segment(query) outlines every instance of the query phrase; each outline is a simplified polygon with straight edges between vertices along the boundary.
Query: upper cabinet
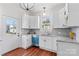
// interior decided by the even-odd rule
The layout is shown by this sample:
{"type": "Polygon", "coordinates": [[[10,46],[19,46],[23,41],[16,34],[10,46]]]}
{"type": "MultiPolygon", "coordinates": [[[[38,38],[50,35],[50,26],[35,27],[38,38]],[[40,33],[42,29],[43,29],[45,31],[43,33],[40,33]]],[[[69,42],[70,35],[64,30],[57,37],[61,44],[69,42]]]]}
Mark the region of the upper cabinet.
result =
{"type": "Polygon", "coordinates": [[[79,3],[69,3],[68,6],[68,26],[79,26],[79,19],[78,21],[79,17],[79,3]]]}
{"type": "Polygon", "coordinates": [[[22,19],[22,28],[33,29],[39,29],[40,28],[39,23],[39,16],[23,16],[22,19]]]}
{"type": "Polygon", "coordinates": [[[57,12],[55,14],[54,27],[55,28],[67,28],[68,27],[67,24],[67,17],[66,8],[64,8],[66,7],[62,8],[57,12]]]}
{"type": "Polygon", "coordinates": [[[62,28],[67,28],[67,17],[66,10],[67,9],[63,8],[59,11],[59,27],[62,28]]]}
{"type": "Polygon", "coordinates": [[[39,29],[40,28],[39,23],[39,16],[30,16],[29,19],[29,24],[31,29],[39,29]]]}
{"type": "Polygon", "coordinates": [[[57,12],[56,13],[55,18],[56,18],[54,22],[54,28],[67,28],[77,26],[79,26],[79,19],[78,21],[79,17],[79,4],[77,3],[69,3],[64,5],[66,6],[64,7],[57,12]]]}
{"type": "Polygon", "coordinates": [[[29,16],[22,16],[22,28],[29,28],[29,16]]]}

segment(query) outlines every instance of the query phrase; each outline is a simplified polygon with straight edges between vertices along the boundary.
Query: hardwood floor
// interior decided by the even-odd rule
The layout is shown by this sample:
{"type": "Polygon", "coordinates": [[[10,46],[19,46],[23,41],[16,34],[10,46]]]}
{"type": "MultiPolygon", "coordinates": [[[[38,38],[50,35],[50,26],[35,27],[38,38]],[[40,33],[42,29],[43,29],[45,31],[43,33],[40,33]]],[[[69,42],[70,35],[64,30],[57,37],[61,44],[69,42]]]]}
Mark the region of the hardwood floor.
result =
{"type": "Polygon", "coordinates": [[[32,47],[27,49],[18,48],[3,55],[4,56],[54,56],[58,55],[54,52],[47,51],[36,47],[32,47]]]}

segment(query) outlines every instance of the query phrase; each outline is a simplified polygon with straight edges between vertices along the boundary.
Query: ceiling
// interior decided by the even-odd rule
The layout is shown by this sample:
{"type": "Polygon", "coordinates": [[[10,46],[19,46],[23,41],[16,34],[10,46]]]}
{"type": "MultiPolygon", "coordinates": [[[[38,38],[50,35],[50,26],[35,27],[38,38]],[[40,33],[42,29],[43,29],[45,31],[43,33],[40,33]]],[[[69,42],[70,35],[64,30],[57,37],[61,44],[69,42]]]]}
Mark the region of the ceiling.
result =
{"type": "MultiPolygon", "coordinates": [[[[63,3],[34,3],[34,6],[30,12],[30,14],[37,15],[41,14],[44,10],[43,11],[43,7],[46,7],[46,13],[47,11],[50,15],[51,14],[56,11],[56,12],[60,9],[66,5],[63,3]]],[[[17,14],[17,12],[22,15],[26,12],[24,10],[20,8],[19,3],[3,3],[1,4],[0,2],[0,7],[4,9],[8,9],[10,10],[14,9],[13,12],[14,10],[17,14]],[[16,10],[17,10],[17,11],[16,12],[16,10]]],[[[29,4],[31,4],[30,2],[29,4]]],[[[7,11],[8,11],[9,10],[7,10],[7,11]]]]}
{"type": "Polygon", "coordinates": [[[56,9],[59,7],[60,8],[64,6],[64,3],[35,3],[37,4],[33,4],[35,5],[33,9],[33,11],[43,11],[43,7],[46,7],[46,10],[52,10],[56,9]],[[56,7],[57,7],[57,8],[56,8],[56,7]]]}
{"type": "MultiPolygon", "coordinates": [[[[38,14],[43,12],[43,10],[44,12],[43,7],[46,7],[46,10],[45,8],[46,12],[51,12],[49,13],[56,11],[57,11],[61,8],[65,6],[65,4],[63,3],[34,3],[34,7],[32,8],[30,12],[34,14],[38,14]]],[[[31,4],[30,2],[29,5],[31,4]]]]}

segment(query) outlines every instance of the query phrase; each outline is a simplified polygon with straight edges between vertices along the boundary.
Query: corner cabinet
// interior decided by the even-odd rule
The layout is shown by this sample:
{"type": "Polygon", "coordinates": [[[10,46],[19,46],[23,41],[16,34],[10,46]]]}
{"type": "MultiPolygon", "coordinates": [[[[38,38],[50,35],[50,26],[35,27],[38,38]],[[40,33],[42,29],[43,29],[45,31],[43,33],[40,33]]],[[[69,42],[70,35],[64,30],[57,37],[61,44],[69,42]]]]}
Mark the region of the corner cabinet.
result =
{"type": "Polygon", "coordinates": [[[22,38],[22,48],[26,49],[30,47],[31,45],[32,47],[32,40],[31,35],[23,35],[22,38]]]}
{"type": "Polygon", "coordinates": [[[40,28],[39,23],[39,16],[30,16],[26,15],[28,16],[23,16],[22,19],[22,28],[31,29],[39,29],[40,28]]]}

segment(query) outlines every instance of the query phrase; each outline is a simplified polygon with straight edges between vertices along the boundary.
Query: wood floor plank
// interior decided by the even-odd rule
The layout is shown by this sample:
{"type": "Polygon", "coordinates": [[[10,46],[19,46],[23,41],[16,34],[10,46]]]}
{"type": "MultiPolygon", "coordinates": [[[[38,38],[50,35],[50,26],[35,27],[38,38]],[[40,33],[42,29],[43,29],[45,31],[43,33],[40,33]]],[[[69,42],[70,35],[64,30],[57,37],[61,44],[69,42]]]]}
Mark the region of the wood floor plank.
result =
{"type": "Polygon", "coordinates": [[[31,47],[27,49],[25,49],[19,48],[11,51],[3,55],[4,56],[56,56],[58,55],[54,52],[52,52],[45,50],[35,47],[31,47]]]}

